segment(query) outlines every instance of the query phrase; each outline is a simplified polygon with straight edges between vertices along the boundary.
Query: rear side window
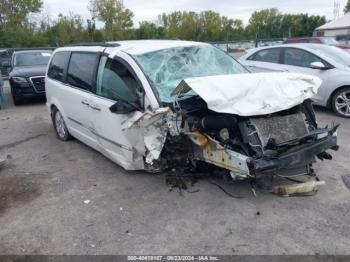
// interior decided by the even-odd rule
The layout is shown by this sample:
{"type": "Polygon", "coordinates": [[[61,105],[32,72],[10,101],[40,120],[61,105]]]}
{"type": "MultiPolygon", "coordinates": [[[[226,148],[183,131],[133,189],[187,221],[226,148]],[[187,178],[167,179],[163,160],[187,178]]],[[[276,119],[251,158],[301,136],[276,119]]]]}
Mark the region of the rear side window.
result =
{"type": "Polygon", "coordinates": [[[266,49],[259,51],[252,56],[247,59],[249,60],[264,62],[275,63],[279,63],[280,52],[280,48],[273,48],[269,49],[266,49]]]}
{"type": "Polygon", "coordinates": [[[74,86],[82,89],[91,91],[93,88],[95,80],[96,69],[97,63],[98,53],[72,53],[68,68],[67,77],[67,82],[74,86]]]}
{"type": "Polygon", "coordinates": [[[69,57],[70,53],[68,52],[57,52],[53,57],[51,62],[49,66],[48,73],[48,77],[60,81],[64,82],[64,73],[69,57]]]}

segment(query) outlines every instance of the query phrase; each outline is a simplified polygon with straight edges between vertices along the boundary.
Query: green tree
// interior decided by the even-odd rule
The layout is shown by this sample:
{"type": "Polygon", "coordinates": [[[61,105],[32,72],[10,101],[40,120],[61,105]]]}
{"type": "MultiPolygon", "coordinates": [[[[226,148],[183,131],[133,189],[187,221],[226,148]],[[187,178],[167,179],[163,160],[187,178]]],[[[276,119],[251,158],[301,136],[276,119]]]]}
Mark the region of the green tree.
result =
{"type": "Polygon", "coordinates": [[[176,11],[171,13],[167,14],[164,13],[158,17],[159,24],[164,28],[165,32],[165,37],[170,39],[181,38],[180,31],[181,26],[182,22],[182,12],[178,11],[176,11]]]}
{"type": "Polygon", "coordinates": [[[272,9],[265,9],[258,11],[256,11],[251,15],[248,26],[246,27],[246,31],[249,38],[253,39],[257,33],[260,38],[279,38],[293,36],[311,36],[315,28],[322,25],[326,23],[326,18],[323,16],[310,16],[307,14],[283,14],[273,7],[272,9]]]}
{"type": "Polygon", "coordinates": [[[186,40],[198,40],[200,32],[200,15],[194,12],[183,12],[182,15],[182,20],[180,30],[180,38],[186,40]]]}
{"type": "Polygon", "coordinates": [[[97,42],[102,42],[104,39],[102,32],[96,28],[95,21],[95,19],[86,19],[87,27],[86,29],[88,34],[88,41],[97,42]]]}
{"type": "Polygon", "coordinates": [[[133,12],[129,9],[125,8],[122,0],[90,0],[90,10],[93,18],[96,18],[105,23],[105,38],[108,40],[118,40],[128,38],[130,37],[130,33],[133,26],[133,12]]]}
{"type": "Polygon", "coordinates": [[[33,46],[33,41],[37,44],[41,44],[42,39],[36,38],[34,37],[36,28],[36,24],[30,23],[28,17],[30,13],[35,13],[39,12],[42,6],[42,0],[1,0],[0,5],[0,45],[4,47],[12,47],[33,46]]]}
{"type": "Polygon", "coordinates": [[[199,25],[200,23],[200,29],[199,40],[204,41],[218,41],[220,40],[221,24],[221,18],[220,14],[212,11],[205,11],[200,13],[200,20],[199,25]]]}
{"type": "Polygon", "coordinates": [[[348,0],[343,10],[345,14],[346,13],[350,11],[350,0],[348,0]]]}
{"type": "Polygon", "coordinates": [[[141,23],[140,21],[139,27],[136,31],[136,35],[137,39],[155,39],[159,38],[159,33],[157,25],[155,23],[146,21],[142,21],[141,23]]]}
{"type": "Polygon", "coordinates": [[[282,19],[282,15],[277,8],[272,8],[270,9],[265,9],[258,11],[253,12],[249,20],[249,23],[246,29],[248,34],[253,39],[258,32],[260,38],[267,38],[276,37],[280,36],[280,31],[282,19]]]}
{"type": "Polygon", "coordinates": [[[200,30],[199,19],[200,19],[198,14],[194,12],[184,12],[177,11],[167,14],[164,13],[158,17],[158,23],[164,32],[165,37],[171,39],[178,39],[176,38],[187,40],[197,40],[199,35],[200,30]]]}
{"type": "Polygon", "coordinates": [[[52,28],[57,38],[56,43],[56,45],[60,46],[76,42],[84,42],[88,40],[88,35],[87,31],[84,30],[83,24],[83,20],[80,15],[71,13],[70,14],[66,16],[61,14],[58,15],[58,20],[57,20],[52,28]]]}
{"type": "Polygon", "coordinates": [[[1,0],[0,5],[0,26],[6,26],[19,27],[25,25],[27,22],[28,14],[35,13],[39,12],[43,4],[42,0],[1,0]]]}
{"type": "Polygon", "coordinates": [[[230,19],[224,16],[221,19],[222,26],[221,27],[221,33],[220,40],[230,41],[243,39],[244,35],[244,30],[243,21],[239,19],[230,19]]]}

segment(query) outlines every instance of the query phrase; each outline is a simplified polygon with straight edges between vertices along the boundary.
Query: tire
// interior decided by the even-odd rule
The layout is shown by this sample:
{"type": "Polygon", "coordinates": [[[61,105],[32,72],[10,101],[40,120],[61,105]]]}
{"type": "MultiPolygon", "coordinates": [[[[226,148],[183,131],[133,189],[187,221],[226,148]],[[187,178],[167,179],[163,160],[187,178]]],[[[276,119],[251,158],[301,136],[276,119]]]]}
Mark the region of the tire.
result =
{"type": "Polygon", "coordinates": [[[16,96],[12,96],[13,98],[13,102],[15,106],[22,105],[24,101],[23,102],[23,98],[16,96]]]}
{"type": "Polygon", "coordinates": [[[350,87],[345,87],[335,92],[332,97],[331,102],[332,110],[339,116],[346,118],[350,118],[350,87]]]}
{"type": "Polygon", "coordinates": [[[58,139],[62,141],[67,141],[72,139],[72,137],[69,132],[66,125],[62,115],[59,110],[55,107],[54,107],[52,111],[52,119],[55,132],[58,139]]]}

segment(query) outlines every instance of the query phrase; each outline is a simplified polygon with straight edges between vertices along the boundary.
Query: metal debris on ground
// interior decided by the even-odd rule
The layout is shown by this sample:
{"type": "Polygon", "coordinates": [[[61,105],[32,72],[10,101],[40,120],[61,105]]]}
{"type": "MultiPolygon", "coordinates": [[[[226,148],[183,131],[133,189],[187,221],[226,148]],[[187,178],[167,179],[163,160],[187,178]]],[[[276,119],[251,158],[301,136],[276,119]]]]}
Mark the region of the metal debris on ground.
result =
{"type": "Polygon", "coordinates": [[[188,182],[191,188],[192,187],[193,187],[197,181],[201,178],[208,176],[208,174],[199,173],[185,172],[177,172],[176,170],[172,170],[172,172],[165,175],[165,182],[169,189],[171,191],[176,188],[179,190],[180,195],[182,195],[182,190],[186,190],[187,193],[196,193],[200,191],[200,189],[190,190],[188,185],[185,183],[188,182]]]}
{"type": "Polygon", "coordinates": [[[325,181],[307,181],[309,182],[295,184],[281,185],[274,187],[274,193],[280,196],[286,196],[284,197],[295,196],[309,196],[313,195],[318,191],[319,187],[320,186],[325,184],[325,181]]]}
{"type": "Polygon", "coordinates": [[[350,190],[350,175],[345,175],[341,177],[343,178],[342,179],[347,188],[349,188],[350,190]]]}
{"type": "Polygon", "coordinates": [[[166,185],[169,186],[170,190],[177,188],[181,190],[186,190],[187,188],[187,186],[185,182],[183,177],[180,176],[166,175],[165,180],[166,178],[166,185]]]}
{"type": "Polygon", "coordinates": [[[237,196],[230,193],[220,185],[212,181],[208,180],[209,183],[216,186],[220,189],[227,195],[233,198],[239,198],[237,199],[245,198],[241,196],[237,196]]]}
{"type": "Polygon", "coordinates": [[[90,200],[84,200],[85,205],[86,204],[89,204],[90,202],[90,200]]]}

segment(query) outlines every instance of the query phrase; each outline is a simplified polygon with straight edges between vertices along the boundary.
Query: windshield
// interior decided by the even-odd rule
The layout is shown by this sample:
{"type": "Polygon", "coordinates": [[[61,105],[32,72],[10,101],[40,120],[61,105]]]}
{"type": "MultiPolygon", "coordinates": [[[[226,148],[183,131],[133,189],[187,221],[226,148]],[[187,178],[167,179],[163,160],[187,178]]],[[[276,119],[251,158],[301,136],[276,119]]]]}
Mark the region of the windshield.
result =
{"type": "Polygon", "coordinates": [[[142,68],[146,75],[155,87],[157,89],[160,100],[167,103],[172,102],[173,98],[170,94],[178,85],[183,79],[193,77],[247,73],[248,71],[244,68],[230,56],[212,45],[197,45],[195,46],[178,47],[165,49],[140,55],[135,55],[133,56],[142,68]]]}
{"type": "Polygon", "coordinates": [[[316,46],[311,46],[311,48],[320,52],[320,53],[336,62],[345,66],[350,66],[350,54],[347,52],[337,47],[330,46],[324,45],[318,45],[316,46]]]}
{"type": "Polygon", "coordinates": [[[19,53],[15,54],[14,59],[14,66],[24,66],[43,65],[47,65],[51,56],[51,52],[47,51],[42,51],[44,52],[29,52],[19,53]]]}
{"type": "Polygon", "coordinates": [[[325,37],[323,38],[322,39],[323,43],[327,44],[328,45],[339,45],[339,41],[338,43],[333,37],[325,37]]]}

